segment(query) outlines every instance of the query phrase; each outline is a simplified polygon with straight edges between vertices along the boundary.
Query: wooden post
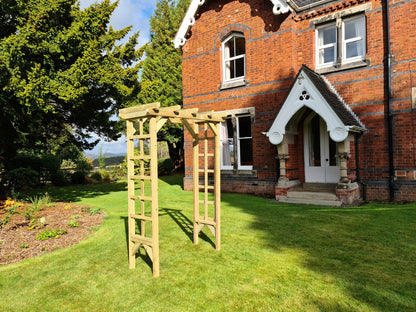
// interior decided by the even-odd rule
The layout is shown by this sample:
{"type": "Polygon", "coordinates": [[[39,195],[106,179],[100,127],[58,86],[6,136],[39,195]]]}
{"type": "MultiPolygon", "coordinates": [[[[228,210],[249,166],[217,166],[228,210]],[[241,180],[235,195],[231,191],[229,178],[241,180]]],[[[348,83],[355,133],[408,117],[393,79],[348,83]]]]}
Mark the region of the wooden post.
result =
{"type": "Polygon", "coordinates": [[[127,158],[128,180],[128,230],[129,264],[129,268],[135,268],[136,263],[135,262],[136,257],[135,256],[134,247],[135,243],[130,239],[135,233],[135,220],[131,216],[135,214],[135,201],[133,197],[134,195],[135,181],[129,177],[134,176],[134,160],[132,157],[134,154],[134,141],[133,136],[135,131],[133,121],[127,119],[127,158]]]}
{"type": "Polygon", "coordinates": [[[193,220],[193,238],[194,244],[198,244],[198,225],[197,220],[199,216],[199,137],[199,125],[196,123],[194,123],[194,133],[197,135],[193,137],[193,203],[194,207],[193,220]]]}
{"type": "Polygon", "coordinates": [[[159,276],[159,236],[158,213],[158,170],[157,147],[157,138],[156,119],[152,118],[149,123],[150,141],[149,147],[150,151],[150,166],[151,188],[151,236],[152,244],[151,242],[152,252],[153,272],[153,276],[155,277],[159,276]]]}
{"type": "Polygon", "coordinates": [[[214,163],[214,193],[215,199],[214,197],[215,213],[215,221],[216,225],[215,228],[216,250],[220,250],[221,244],[221,235],[220,231],[221,225],[221,218],[220,214],[221,210],[221,188],[220,184],[221,176],[221,165],[220,161],[221,157],[220,152],[220,123],[216,123],[214,132],[215,136],[215,140],[214,163]]]}

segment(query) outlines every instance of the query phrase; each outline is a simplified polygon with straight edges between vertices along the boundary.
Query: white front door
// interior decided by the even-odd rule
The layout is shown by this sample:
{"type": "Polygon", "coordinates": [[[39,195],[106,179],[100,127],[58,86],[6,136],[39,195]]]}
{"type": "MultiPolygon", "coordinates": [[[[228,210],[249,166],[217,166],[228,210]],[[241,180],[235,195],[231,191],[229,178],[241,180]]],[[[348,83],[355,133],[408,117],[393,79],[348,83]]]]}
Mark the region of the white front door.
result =
{"type": "Polygon", "coordinates": [[[304,150],[305,172],[305,182],[336,183],[340,180],[340,172],[339,161],[335,156],[337,152],[337,144],[329,136],[325,121],[318,115],[314,113],[314,116],[305,120],[304,133],[304,150]]]}

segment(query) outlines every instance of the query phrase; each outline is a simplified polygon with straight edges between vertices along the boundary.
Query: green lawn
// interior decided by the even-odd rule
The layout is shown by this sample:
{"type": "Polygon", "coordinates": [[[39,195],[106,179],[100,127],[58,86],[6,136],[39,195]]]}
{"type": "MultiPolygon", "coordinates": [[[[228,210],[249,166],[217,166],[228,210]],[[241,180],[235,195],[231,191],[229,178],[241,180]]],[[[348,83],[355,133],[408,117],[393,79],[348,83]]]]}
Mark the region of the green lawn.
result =
{"type": "Polygon", "coordinates": [[[143,252],[137,260],[137,269],[128,270],[126,231],[127,195],[125,182],[89,186],[48,189],[53,199],[77,202],[105,210],[109,215],[96,232],[77,245],[17,263],[0,267],[0,311],[246,311],[416,311],[416,205],[371,204],[350,208],[327,208],[276,203],[266,199],[236,194],[222,194],[222,234],[221,251],[214,250],[211,233],[207,230],[197,246],[192,244],[192,193],[183,191],[181,187],[182,176],[172,176],[161,179],[159,185],[160,229],[160,278],[153,278],[149,263],[143,252]]]}

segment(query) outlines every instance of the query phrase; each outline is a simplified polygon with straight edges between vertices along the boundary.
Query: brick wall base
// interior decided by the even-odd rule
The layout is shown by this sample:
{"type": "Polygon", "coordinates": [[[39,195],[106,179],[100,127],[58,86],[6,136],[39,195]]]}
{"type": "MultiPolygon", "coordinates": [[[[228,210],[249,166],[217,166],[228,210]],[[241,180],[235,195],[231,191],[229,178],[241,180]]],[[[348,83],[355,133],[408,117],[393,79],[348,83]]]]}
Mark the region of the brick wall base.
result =
{"type": "Polygon", "coordinates": [[[344,205],[351,205],[357,203],[360,199],[360,189],[357,183],[351,183],[342,188],[342,185],[337,186],[336,193],[337,199],[341,201],[344,205]]]}
{"type": "MultiPolygon", "coordinates": [[[[237,179],[226,178],[221,180],[221,191],[227,193],[231,193],[252,194],[257,196],[268,197],[274,197],[275,193],[275,186],[276,182],[274,181],[245,180],[237,179]]],[[[184,179],[184,189],[188,191],[193,191],[193,178],[185,176],[184,179]]],[[[203,183],[201,179],[201,185],[203,183]]],[[[214,185],[211,182],[210,185],[214,185]]]]}

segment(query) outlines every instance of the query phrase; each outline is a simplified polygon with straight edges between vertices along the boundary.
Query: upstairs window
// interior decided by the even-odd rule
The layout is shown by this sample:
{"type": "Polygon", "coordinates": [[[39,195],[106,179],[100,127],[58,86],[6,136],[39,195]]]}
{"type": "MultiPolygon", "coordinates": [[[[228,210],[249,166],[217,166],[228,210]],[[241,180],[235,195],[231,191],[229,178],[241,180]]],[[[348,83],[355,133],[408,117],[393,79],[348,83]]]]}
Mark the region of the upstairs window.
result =
{"type": "Polygon", "coordinates": [[[245,75],[245,39],[243,35],[236,33],[227,38],[223,43],[223,78],[225,82],[239,80],[244,79],[245,75]]]}
{"type": "Polygon", "coordinates": [[[251,170],[253,165],[252,133],[251,115],[235,115],[228,118],[225,123],[221,123],[221,168],[227,170],[237,169],[244,170],[251,170]]]}
{"type": "Polygon", "coordinates": [[[316,46],[317,56],[317,67],[334,66],[340,66],[343,64],[352,62],[365,60],[366,48],[365,50],[366,40],[366,33],[365,16],[361,16],[343,19],[339,18],[332,23],[317,27],[316,36],[317,48],[316,46]]]}

